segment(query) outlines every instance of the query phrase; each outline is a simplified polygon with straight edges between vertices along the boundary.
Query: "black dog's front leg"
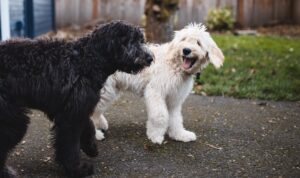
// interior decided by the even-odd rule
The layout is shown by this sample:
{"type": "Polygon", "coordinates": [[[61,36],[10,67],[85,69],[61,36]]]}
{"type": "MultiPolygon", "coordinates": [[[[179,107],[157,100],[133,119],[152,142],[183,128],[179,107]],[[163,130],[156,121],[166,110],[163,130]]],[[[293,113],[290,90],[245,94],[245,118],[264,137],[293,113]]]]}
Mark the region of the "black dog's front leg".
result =
{"type": "Polygon", "coordinates": [[[84,162],[80,160],[80,138],[82,133],[85,128],[83,125],[86,125],[88,120],[84,121],[85,122],[80,122],[74,118],[67,117],[65,118],[56,118],[55,129],[55,142],[56,160],[62,165],[66,172],[69,177],[83,177],[91,175],[94,173],[94,168],[92,164],[88,162],[84,162]]]}
{"type": "Polygon", "coordinates": [[[88,122],[81,135],[81,139],[80,144],[81,144],[81,148],[88,156],[92,157],[96,157],[98,155],[98,151],[95,136],[95,128],[93,123],[88,117],[88,122]]]}

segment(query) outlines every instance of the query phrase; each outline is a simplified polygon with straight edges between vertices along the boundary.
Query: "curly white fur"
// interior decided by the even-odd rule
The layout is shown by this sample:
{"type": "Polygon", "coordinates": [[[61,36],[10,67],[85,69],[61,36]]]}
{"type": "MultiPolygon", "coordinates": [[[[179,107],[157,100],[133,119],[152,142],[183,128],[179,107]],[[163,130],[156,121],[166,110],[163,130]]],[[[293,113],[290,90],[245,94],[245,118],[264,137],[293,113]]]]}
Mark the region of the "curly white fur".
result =
{"type": "MultiPolygon", "coordinates": [[[[192,89],[193,85],[193,74],[200,72],[205,68],[210,61],[218,69],[223,63],[224,57],[221,51],[206,30],[205,26],[201,24],[190,24],[183,29],[175,32],[174,38],[171,42],[161,45],[148,44],[155,57],[155,62],[149,67],[136,75],[132,75],[120,72],[116,73],[109,78],[101,91],[101,98],[96,108],[92,118],[97,129],[108,130],[108,123],[103,114],[110,105],[120,96],[123,91],[129,91],[144,97],[147,109],[148,116],[147,127],[147,136],[153,143],[162,144],[166,132],[170,138],[179,141],[187,142],[196,140],[196,134],[185,129],[183,125],[183,120],[181,111],[183,103],[192,89]],[[186,56],[182,50],[186,48],[190,49],[190,53],[186,56]],[[183,59],[190,59],[194,62],[187,62],[183,59]]],[[[96,130],[96,138],[100,140],[104,139],[104,135],[101,130],[96,130]]]]}

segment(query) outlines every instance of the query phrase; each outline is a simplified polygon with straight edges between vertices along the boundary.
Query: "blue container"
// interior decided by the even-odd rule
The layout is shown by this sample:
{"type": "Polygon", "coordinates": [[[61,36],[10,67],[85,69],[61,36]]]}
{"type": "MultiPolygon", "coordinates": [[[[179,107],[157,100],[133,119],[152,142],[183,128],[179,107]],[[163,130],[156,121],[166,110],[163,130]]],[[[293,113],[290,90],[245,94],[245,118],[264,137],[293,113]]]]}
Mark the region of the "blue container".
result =
{"type": "MultiPolygon", "coordinates": [[[[55,0],[9,0],[9,7],[10,23],[11,37],[28,37],[32,38],[54,30],[55,28],[55,0]]],[[[1,28],[0,31],[1,34],[1,28]]]]}

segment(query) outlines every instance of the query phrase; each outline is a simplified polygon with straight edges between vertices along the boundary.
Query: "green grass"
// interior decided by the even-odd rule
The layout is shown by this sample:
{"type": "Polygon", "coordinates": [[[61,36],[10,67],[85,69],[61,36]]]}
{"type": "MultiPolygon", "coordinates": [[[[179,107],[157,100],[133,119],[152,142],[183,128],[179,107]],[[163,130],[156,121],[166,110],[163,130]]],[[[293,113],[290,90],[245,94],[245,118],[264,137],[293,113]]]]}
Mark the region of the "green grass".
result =
{"type": "Polygon", "coordinates": [[[251,98],[271,100],[286,100],[293,101],[300,100],[300,39],[291,39],[280,37],[270,37],[264,36],[260,37],[246,36],[214,35],[213,37],[225,55],[225,61],[224,65],[221,69],[217,70],[210,65],[202,74],[199,82],[203,86],[202,91],[209,95],[219,95],[232,96],[238,98],[251,98]]]}

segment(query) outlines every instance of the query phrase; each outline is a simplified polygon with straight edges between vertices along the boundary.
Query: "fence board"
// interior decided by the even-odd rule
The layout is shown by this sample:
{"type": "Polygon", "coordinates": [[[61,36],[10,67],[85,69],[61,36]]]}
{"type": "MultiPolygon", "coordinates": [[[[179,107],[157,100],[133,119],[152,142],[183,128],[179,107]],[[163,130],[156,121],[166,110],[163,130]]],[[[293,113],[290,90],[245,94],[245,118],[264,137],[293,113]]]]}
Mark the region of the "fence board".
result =
{"type": "Polygon", "coordinates": [[[241,26],[251,26],[255,27],[258,26],[274,24],[283,23],[291,23],[292,21],[292,0],[282,0],[278,1],[272,0],[238,0],[239,5],[239,9],[238,10],[239,16],[238,21],[241,26]]]}
{"type": "Polygon", "coordinates": [[[294,8],[293,11],[293,19],[295,23],[300,24],[300,1],[294,0],[296,1],[293,1],[292,7],[294,8]]]}

